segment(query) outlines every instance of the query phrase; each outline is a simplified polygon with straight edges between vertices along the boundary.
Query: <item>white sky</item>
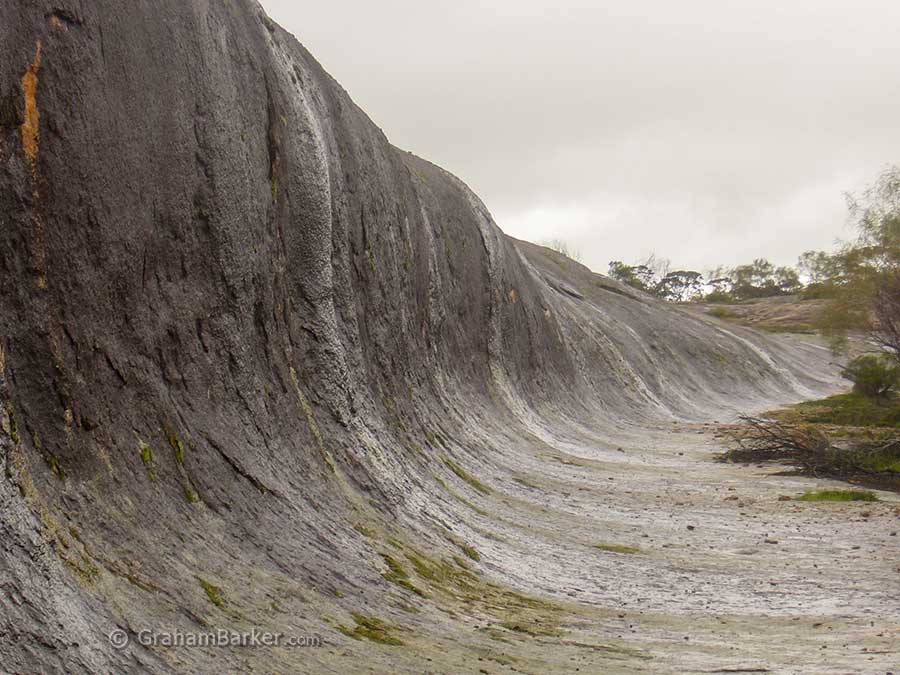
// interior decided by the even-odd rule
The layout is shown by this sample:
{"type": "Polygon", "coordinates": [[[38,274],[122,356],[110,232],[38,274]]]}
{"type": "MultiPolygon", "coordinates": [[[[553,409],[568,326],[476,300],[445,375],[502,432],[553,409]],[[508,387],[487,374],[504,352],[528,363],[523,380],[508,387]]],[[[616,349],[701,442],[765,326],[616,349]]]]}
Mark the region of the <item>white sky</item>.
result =
{"type": "Polygon", "coordinates": [[[467,182],[482,198],[507,234],[534,241],[563,238],[597,271],[605,271],[611,258],[633,262],[654,251],[677,266],[702,269],[764,256],[779,264],[792,264],[803,250],[829,247],[837,237],[847,237],[843,192],[862,189],[885,167],[900,160],[900,2],[885,0],[681,0],[558,0],[552,3],[529,0],[397,0],[302,3],[289,0],[262,0],[268,13],[301,41],[397,145],[445,167],[467,182]]]}

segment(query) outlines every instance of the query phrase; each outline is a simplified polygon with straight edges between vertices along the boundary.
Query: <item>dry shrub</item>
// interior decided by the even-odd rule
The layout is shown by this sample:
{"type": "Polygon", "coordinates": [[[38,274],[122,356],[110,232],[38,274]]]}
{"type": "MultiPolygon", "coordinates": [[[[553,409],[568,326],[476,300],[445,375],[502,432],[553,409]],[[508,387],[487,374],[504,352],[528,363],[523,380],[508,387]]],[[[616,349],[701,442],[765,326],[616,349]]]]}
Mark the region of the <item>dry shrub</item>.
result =
{"type": "Polygon", "coordinates": [[[737,462],[778,462],[795,466],[802,471],[811,475],[839,477],[862,474],[900,474],[900,438],[842,440],[838,442],[813,425],[784,423],[770,419],[742,416],[742,425],[729,431],[726,435],[732,447],[722,459],[737,462]]]}

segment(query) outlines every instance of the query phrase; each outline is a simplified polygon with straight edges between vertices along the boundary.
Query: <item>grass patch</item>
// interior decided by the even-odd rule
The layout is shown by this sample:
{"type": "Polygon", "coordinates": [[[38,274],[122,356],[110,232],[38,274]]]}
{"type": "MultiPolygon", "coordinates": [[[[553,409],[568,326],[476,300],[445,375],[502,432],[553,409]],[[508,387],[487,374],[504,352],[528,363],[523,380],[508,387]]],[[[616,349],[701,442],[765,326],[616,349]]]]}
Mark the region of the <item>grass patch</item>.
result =
{"type": "Polygon", "coordinates": [[[88,583],[94,582],[100,575],[100,569],[84,553],[80,553],[77,560],[73,560],[68,557],[63,557],[64,562],[79,578],[88,583]]]}
{"type": "Polygon", "coordinates": [[[489,513],[468,500],[451,487],[439,476],[433,474],[435,481],[449,494],[462,504],[476,513],[484,517],[488,517],[489,513]]]}
{"type": "Polygon", "coordinates": [[[352,629],[338,624],[337,629],[342,633],[356,640],[366,639],[377,643],[394,646],[402,646],[404,642],[392,634],[398,627],[383,620],[355,612],[351,613],[357,625],[352,629]]]}
{"type": "Polygon", "coordinates": [[[726,319],[733,318],[740,318],[741,315],[730,310],[724,307],[712,307],[705,312],[709,315],[718,318],[726,319]]]}
{"type": "Polygon", "coordinates": [[[421,554],[410,551],[406,555],[417,575],[436,586],[441,587],[445,590],[449,588],[468,592],[476,588],[477,579],[473,573],[467,569],[447,561],[437,561],[421,554]]]}
{"type": "Polygon", "coordinates": [[[148,477],[151,482],[157,482],[157,477],[155,471],[155,460],[153,450],[147,445],[142,443],[140,446],[140,456],[146,470],[148,477]]]}
{"type": "Polygon", "coordinates": [[[195,504],[200,502],[200,498],[197,492],[193,490],[191,486],[187,484],[183,484],[183,488],[185,496],[189,503],[195,504]]]}
{"type": "MultiPolygon", "coordinates": [[[[432,557],[396,539],[389,539],[388,543],[399,552],[394,555],[381,554],[388,568],[384,576],[395,583],[407,582],[425,590],[432,603],[449,617],[468,616],[481,618],[490,617],[499,641],[507,642],[513,638],[510,632],[527,636],[560,635],[565,632],[563,626],[571,611],[555,601],[524,595],[512,589],[486,581],[471,564],[472,557],[452,556],[448,559],[432,557]]],[[[380,626],[357,622],[357,628],[338,627],[344,634],[356,639],[372,639],[365,634],[368,629],[380,626]]],[[[457,541],[457,545],[462,549],[463,544],[457,541]]]]}
{"type": "Polygon", "coordinates": [[[539,621],[507,621],[500,624],[503,628],[511,631],[524,634],[532,637],[545,636],[552,636],[556,637],[562,635],[562,631],[553,624],[546,624],[539,621]]]}
{"type": "Polygon", "coordinates": [[[185,455],[185,447],[182,441],[173,433],[168,433],[168,440],[174,452],[176,462],[180,465],[184,463],[185,455]]]}
{"type": "Polygon", "coordinates": [[[876,451],[863,454],[858,459],[859,464],[863,470],[879,474],[891,475],[894,474],[900,474],[900,454],[895,452],[883,451],[876,451]]]}
{"type": "Polygon", "coordinates": [[[390,570],[382,574],[383,578],[389,582],[400,586],[422,597],[426,597],[425,593],[413,584],[411,580],[408,572],[399,561],[387,554],[382,554],[382,558],[390,570]]]}
{"type": "Polygon", "coordinates": [[[598,288],[602,290],[610,292],[625,297],[633,297],[629,294],[611,283],[605,281],[601,279],[598,279],[594,281],[593,285],[598,288]]]}
{"type": "Polygon", "coordinates": [[[531,636],[562,634],[561,626],[565,612],[560,606],[553,602],[523,595],[513,590],[484,581],[463,559],[437,560],[411,550],[405,553],[412,566],[413,572],[424,581],[435,594],[435,599],[439,605],[450,602],[452,607],[465,607],[465,612],[486,613],[495,617],[498,625],[502,625],[509,630],[531,636]]]}
{"type": "Polygon", "coordinates": [[[852,502],[856,501],[865,502],[873,502],[878,501],[878,497],[874,493],[867,491],[841,490],[824,490],[822,491],[813,491],[807,492],[796,498],[797,501],[812,502],[852,502]]]}
{"type": "Polygon", "coordinates": [[[428,430],[425,430],[424,434],[429,446],[435,449],[442,447],[446,449],[450,449],[446,440],[441,433],[428,430]]]}
{"type": "Polygon", "coordinates": [[[634,555],[644,553],[641,549],[635,547],[624,545],[603,543],[593,544],[593,547],[599,550],[607,552],[622,554],[634,555]]]}
{"type": "Polygon", "coordinates": [[[755,329],[771,333],[782,333],[803,334],[812,335],[817,333],[816,329],[812,328],[808,324],[800,323],[784,323],[778,324],[761,322],[763,323],[750,324],[755,329]]]}
{"type": "Polygon", "coordinates": [[[490,488],[468,473],[460,466],[445,456],[442,461],[461,479],[467,483],[476,490],[484,494],[489,494],[493,491],[490,488]]]}
{"type": "Polygon", "coordinates": [[[784,418],[793,418],[798,421],[815,424],[824,424],[859,427],[875,427],[900,429],[900,397],[896,396],[886,400],[880,400],[865,396],[857,392],[852,392],[814,401],[800,403],[785,411],[777,411],[772,415],[784,418]]]}
{"type": "Polygon", "coordinates": [[[353,529],[357,531],[360,534],[370,539],[374,539],[376,536],[376,532],[362,523],[358,522],[353,525],[353,529]]]}
{"type": "Polygon", "coordinates": [[[465,544],[461,544],[460,548],[467,557],[474,561],[479,562],[481,561],[481,557],[479,553],[475,548],[465,544]]]}
{"type": "Polygon", "coordinates": [[[223,590],[219,587],[212,584],[200,577],[199,582],[209,600],[216,606],[220,608],[224,608],[225,604],[224,600],[222,596],[223,590]]]}
{"type": "Polygon", "coordinates": [[[6,408],[8,425],[4,425],[4,431],[7,431],[8,435],[15,445],[19,444],[21,440],[18,429],[18,425],[13,408],[8,404],[6,408]]]}
{"type": "Polygon", "coordinates": [[[52,473],[62,480],[65,480],[66,474],[61,465],[57,456],[53,454],[48,454],[46,458],[48,464],[50,468],[52,473]]]}

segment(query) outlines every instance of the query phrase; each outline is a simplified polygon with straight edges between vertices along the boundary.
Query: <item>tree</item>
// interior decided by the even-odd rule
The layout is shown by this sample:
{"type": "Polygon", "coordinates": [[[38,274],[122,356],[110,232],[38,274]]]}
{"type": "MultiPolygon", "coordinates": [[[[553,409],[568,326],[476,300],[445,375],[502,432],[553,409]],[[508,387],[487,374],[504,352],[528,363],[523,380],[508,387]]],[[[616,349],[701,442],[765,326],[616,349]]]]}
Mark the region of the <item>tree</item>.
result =
{"type": "Polygon", "coordinates": [[[834,276],[835,294],[819,317],[819,326],[828,334],[844,334],[849,330],[862,330],[900,361],[900,340],[898,334],[900,323],[900,226],[900,168],[894,167],[886,171],[860,196],[848,195],[847,199],[851,221],[857,226],[857,240],[844,245],[834,257],[841,271],[834,276]]]}
{"type": "Polygon", "coordinates": [[[706,286],[709,290],[703,299],[707,302],[728,302],[733,300],[732,292],[733,290],[733,280],[731,276],[731,270],[722,266],[716,268],[708,271],[706,275],[707,279],[706,286]]]}
{"type": "Polygon", "coordinates": [[[858,238],[855,249],[868,265],[879,271],[895,271],[900,263],[900,167],[892,167],[881,174],[875,182],[859,197],[847,195],[848,207],[858,229],[858,238]]]}
{"type": "Polygon", "coordinates": [[[776,267],[765,258],[757,258],[751,264],[739,266],[733,269],[731,275],[733,282],[733,295],[739,300],[763,297],[780,293],[776,279],[776,267]]]}
{"type": "Polygon", "coordinates": [[[666,258],[658,257],[655,253],[651,253],[640,267],[644,267],[651,271],[657,282],[669,274],[671,267],[671,261],[666,258]]]}
{"type": "Polygon", "coordinates": [[[900,270],[895,269],[892,273],[886,274],[878,288],[873,307],[873,337],[877,343],[900,360],[900,270]]]}
{"type": "Polygon", "coordinates": [[[631,268],[636,280],[640,283],[643,289],[649,292],[656,283],[657,274],[654,270],[646,264],[639,264],[631,268]]]}
{"type": "Polygon", "coordinates": [[[854,389],[863,395],[875,398],[886,398],[897,385],[900,378],[900,365],[894,359],[879,355],[868,354],[857,357],[842,370],[842,375],[854,383],[854,389]]]}
{"type": "MultiPolygon", "coordinates": [[[[610,277],[644,292],[651,293],[658,283],[658,273],[648,264],[628,265],[621,261],[610,261],[608,271],[610,277]]],[[[652,255],[647,262],[650,263],[655,263],[655,259],[652,255]]]]}
{"type": "Polygon", "coordinates": [[[639,290],[647,292],[648,288],[636,270],[636,267],[628,265],[621,261],[610,261],[608,268],[608,273],[610,277],[639,290]]]}
{"type": "Polygon", "coordinates": [[[788,294],[796,293],[801,290],[803,286],[798,273],[794,268],[788,267],[779,267],[774,271],[776,287],[783,293],[788,294]]]}
{"type": "Polygon", "coordinates": [[[654,290],[654,294],[665,300],[679,302],[686,302],[694,299],[700,295],[703,287],[702,276],[699,272],[686,270],[678,270],[669,273],[659,281],[654,290]]]}
{"type": "Polygon", "coordinates": [[[806,277],[808,284],[823,284],[832,282],[840,277],[842,270],[842,263],[839,255],[831,254],[821,251],[805,251],[798,259],[798,271],[806,277]]]}
{"type": "Polygon", "coordinates": [[[807,251],[798,258],[798,270],[807,282],[803,292],[804,299],[834,298],[837,288],[843,281],[844,265],[844,259],[840,252],[832,254],[822,251],[807,251]]]}

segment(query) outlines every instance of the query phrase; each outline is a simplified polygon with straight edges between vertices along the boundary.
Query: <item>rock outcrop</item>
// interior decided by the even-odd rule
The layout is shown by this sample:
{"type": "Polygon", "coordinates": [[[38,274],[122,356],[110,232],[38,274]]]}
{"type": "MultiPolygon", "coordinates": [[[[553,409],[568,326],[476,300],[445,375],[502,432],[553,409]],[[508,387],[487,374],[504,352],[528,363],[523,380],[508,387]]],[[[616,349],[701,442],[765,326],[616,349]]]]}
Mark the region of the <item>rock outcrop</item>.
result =
{"type": "MultiPolygon", "coordinates": [[[[328,672],[330,659],[376,644],[381,627],[358,617],[395,615],[384,599],[399,591],[408,605],[437,606],[441,593],[422,588],[430,560],[441,566],[463,551],[493,546],[468,518],[481,499],[517,489],[509,480],[523,446],[562,438],[608,450],[644,425],[727,417],[736,410],[801,398],[832,387],[834,377],[819,349],[715,325],[654,301],[549,251],[504,236],[481,201],[456,177],[394,146],[298,42],[270,20],[254,2],[15,0],[0,5],[0,385],[4,474],[0,484],[0,661],[7,672],[223,672],[240,669],[328,672]],[[136,642],[141,628],[162,626],[189,631],[214,626],[317,633],[330,650],[150,649],[136,642]],[[127,632],[132,643],[117,650],[105,638],[116,627],[127,632]]],[[[474,553],[455,572],[503,585],[504,566],[481,567],[474,553]]],[[[441,614],[427,609],[418,621],[439,631],[441,614]]]]}

